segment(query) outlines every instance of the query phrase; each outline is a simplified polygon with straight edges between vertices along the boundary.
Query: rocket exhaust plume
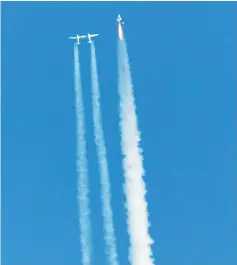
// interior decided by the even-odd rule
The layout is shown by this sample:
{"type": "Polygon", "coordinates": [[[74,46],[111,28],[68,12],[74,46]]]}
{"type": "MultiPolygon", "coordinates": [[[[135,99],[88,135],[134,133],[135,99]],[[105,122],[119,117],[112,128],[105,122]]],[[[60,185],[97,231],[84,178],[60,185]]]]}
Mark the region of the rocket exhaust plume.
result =
{"type": "Polygon", "coordinates": [[[100,172],[101,194],[102,205],[104,221],[105,240],[106,246],[106,251],[108,256],[108,260],[110,265],[118,265],[117,253],[116,244],[116,239],[114,231],[113,219],[113,215],[111,206],[110,201],[111,197],[109,177],[107,157],[101,118],[100,101],[100,95],[97,68],[95,49],[94,43],[92,41],[91,46],[91,64],[92,86],[92,95],[93,113],[93,117],[95,140],[99,164],[100,172]]]}
{"type": "Polygon", "coordinates": [[[140,147],[139,148],[140,134],[138,128],[134,95],[133,94],[132,81],[129,64],[129,60],[127,52],[126,43],[122,29],[122,27],[119,23],[119,31],[121,30],[118,41],[118,71],[119,81],[120,107],[120,118],[121,140],[121,145],[123,156],[123,166],[125,178],[125,184],[124,189],[127,202],[126,209],[127,207],[127,215],[128,231],[130,238],[129,260],[132,265],[153,265],[154,263],[152,256],[151,244],[153,243],[148,231],[149,225],[147,204],[145,196],[146,190],[145,183],[143,179],[144,172],[142,151],[140,147]]]}
{"type": "Polygon", "coordinates": [[[121,41],[123,38],[123,33],[121,24],[119,22],[118,27],[118,35],[121,41]]]}
{"type": "Polygon", "coordinates": [[[87,167],[86,146],[85,136],[84,121],[84,110],[82,94],[82,88],[80,74],[79,51],[78,47],[75,43],[74,48],[75,86],[76,110],[77,132],[77,163],[78,185],[77,189],[79,205],[79,211],[80,231],[81,235],[80,237],[81,245],[82,261],[82,265],[90,265],[91,261],[91,243],[90,236],[91,232],[90,217],[89,201],[88,194],[89,190],[88,185],[87,167]]]}

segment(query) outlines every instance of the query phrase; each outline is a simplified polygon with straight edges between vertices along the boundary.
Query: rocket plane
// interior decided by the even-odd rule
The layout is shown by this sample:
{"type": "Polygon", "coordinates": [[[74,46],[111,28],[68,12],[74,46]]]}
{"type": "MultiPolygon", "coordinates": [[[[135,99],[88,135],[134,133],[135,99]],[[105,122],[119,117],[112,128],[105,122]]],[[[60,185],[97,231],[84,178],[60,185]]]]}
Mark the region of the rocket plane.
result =
{"type": "Polygon", "coordinates": [[[119,13],[118,16],[116,20],[118,23],[118,35],[120,40],[124,39],[123,38],[123,34],[122,25],[120,25],[125,23],[123,22],[121,17],[119,13]]]}
{"type": "Polygon", "coordinates": [[[125,23],[121,20],[123,20],[121,16],[120,17],[120,13],[119,15],[118,13],[117,22],[120,23],[124,24],[125,23]]]}

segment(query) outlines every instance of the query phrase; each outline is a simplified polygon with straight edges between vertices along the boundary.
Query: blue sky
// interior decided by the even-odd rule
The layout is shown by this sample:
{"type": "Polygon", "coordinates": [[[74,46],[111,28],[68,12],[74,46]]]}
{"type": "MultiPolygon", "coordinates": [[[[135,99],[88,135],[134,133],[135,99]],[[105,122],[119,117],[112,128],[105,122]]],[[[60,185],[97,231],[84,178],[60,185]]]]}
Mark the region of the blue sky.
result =
{"type": "MultiPolygon", "coordinates": [[[[2,230],[2,265],[80,265],[79,227],[76,194],[76,131],[74,101],[73,44],[67,37],[79,33],[99,33],[96,43],[103,119],[110,171],[115,226],[120,264],[128,265],[128,239],[124,207],[123,178],[121,163],[118,105],[116,42],[117,40],[116,17],[119,12],[125,19],[125,31],[129,53],[144,154],[145,179],[148,190],[147,196],[151,225],[150,232],[155,241],[153,249],[157,265],[237,265],[237,227],[236,162],[237,158],[236,141],[237,30],[236,3],[114,2],[76,2],[53,3],[41,2],[10,3],[5,1],[2,5],[2,160],[2,230]]],[[[80,48],[86,123],[93,238],[93,264],[107,264],[104,248],[102,214],[100,200],[99,174],[93,137],[90,77],[90,47],[85,43],[80,48]]]]}

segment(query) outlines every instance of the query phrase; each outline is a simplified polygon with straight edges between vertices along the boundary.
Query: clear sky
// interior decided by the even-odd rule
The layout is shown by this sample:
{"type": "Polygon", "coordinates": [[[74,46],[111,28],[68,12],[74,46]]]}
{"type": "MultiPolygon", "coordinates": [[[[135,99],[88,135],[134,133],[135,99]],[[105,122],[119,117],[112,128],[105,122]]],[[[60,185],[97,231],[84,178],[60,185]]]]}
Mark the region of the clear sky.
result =
{"type": "MultiPolygon", "coordinates": [[[[102,110],[110,173],[113,207],[120,265],[128,265],[128,239],[125,214],[119,131],[116,45],[117,39],[116,16],[120,12],[125,21],[125,32],[130,60],[144,153],[145,180],[148,188],[147,196],[151,225],[150,232],[155,241],[153,250],[157,265],[237,265],[237,199],[236,188],[237,162],[236,141],[237,30],[236,3],[139,2],[95,3],[91,2],[37,3],[16,3],[4,2],[2,8],[2,156],[2,200],[2,265],[80,265],[80,249],[76,186],[76,131],[74,101],[73,41],[66,39],[72,34],[99,33],[96,43],[102,110]]],[[[100,198],[99,174],[93,137],[90,77],[90,52],[88,43],[80,46],[83,91],[86,122],[93,238],[93,265],[107,265],[104,249],[102,213],[100,198]]]]}

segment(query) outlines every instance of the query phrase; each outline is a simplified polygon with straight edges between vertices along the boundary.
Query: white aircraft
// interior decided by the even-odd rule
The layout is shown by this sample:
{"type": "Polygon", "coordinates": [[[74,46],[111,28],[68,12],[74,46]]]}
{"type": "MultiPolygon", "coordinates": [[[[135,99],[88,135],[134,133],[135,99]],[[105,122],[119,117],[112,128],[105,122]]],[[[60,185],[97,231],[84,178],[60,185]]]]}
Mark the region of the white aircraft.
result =
{"type": "Polygon", "coordinates": [[[86,36],[88,39],[88,43],[89,43],[93,42],[91,40],[91,38],[98,36],[100,34],[89,34],[89,32],[87,36],[86,36]]]}
{"type": "Polygon", "coordinates": [[[77,41],[77,45],[81,44],[80,43],[80,41],[79,43],[80,39],[83,39],[87,37],[88,36],[84,35],[79,36],[78,34],[74,37],[69,37],[69,39],[76,39],[77,41]]]}
{"type": "Polygon", "coordinates": [[[117,19],[118,24],[119,23],[125,24],[123,23],[125,22],[123,22],[121,17],[119,13],[117,19]]]}

